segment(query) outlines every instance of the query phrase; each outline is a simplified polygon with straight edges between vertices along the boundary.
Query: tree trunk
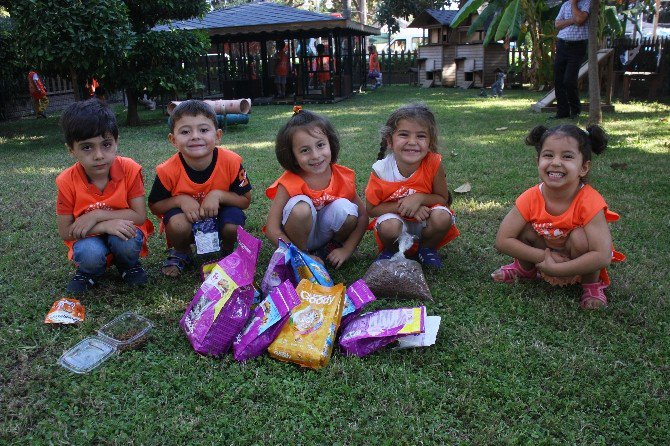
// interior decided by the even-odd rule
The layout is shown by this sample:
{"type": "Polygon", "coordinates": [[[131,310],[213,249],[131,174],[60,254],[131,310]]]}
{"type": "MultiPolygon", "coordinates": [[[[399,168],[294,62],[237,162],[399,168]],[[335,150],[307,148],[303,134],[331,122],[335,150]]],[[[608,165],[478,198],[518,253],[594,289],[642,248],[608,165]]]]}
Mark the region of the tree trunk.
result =
{"type": "Polygon", "coordinates": [[[600,124],[602,119],[599,70],[597,56],[597,52],[599,48],[598,29],[600,10],[600,0],[591,1],[591,6],[589,14],[588,31],[589,35],[588,42],[588,62],[589,100],[589,124],[600,124]]]}
{"type": "Polygon", "coordinates": [[[70,78],[72,86],[73,91],[73,95],[76,102],[78,102],[82,100],[81,90],[79,82],[78,75],[74,67],[70,67],[70,78]]]}
{"type": "Polygon", "coordinates": [[[139,126],[141,122],[139,117],[138,110],[138,100],[137,91],[132,88],[127,88],[126,92],[128,104],[127,111],[127,120],[126,122],[128,126],[139,126]]]}

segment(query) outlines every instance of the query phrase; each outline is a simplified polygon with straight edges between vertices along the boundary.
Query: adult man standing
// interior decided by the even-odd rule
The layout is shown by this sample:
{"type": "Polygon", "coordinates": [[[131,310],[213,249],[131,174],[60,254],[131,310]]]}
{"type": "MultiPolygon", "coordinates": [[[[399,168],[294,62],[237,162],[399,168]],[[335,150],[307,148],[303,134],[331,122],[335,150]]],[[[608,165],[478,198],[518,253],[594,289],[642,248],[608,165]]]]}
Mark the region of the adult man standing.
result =
{"type": "Polygon", "coordinates": [[[581,112],[578,87],[578,75],[580,67],[585,57],[588,45],[588,29],[587,22],[591,0],[566,0],[561,7],[555,21],[555,25],[558,31],[554,64],[554,82],[557,106],[557,113],[553,118],[576,118],[581,112]]]}

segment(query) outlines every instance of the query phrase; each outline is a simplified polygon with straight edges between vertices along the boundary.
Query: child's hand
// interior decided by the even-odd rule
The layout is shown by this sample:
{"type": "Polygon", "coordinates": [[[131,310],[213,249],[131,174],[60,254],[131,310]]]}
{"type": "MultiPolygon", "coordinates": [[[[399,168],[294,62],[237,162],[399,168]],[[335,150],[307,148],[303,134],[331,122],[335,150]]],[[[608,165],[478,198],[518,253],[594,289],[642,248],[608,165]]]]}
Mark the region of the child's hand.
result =
{"type": "Polygon", "coordinates": [[[430,215],[430,208],[426,206],[421,206],[418,210],[414,216],[414,217],[417,221],[422,222],[428,220],[428,219],[430,215]]]}
{"type": "Polygon", "coordinates": [[[207,194],[202,203],[199,210],[199,214],[201,218],[210,218],[217,217],[219,211],[220,203],[220,195],[219,191],[213,190],[207,194]]]}
{"type": "Polygon", "coordinates": [[[78,217],[72,224],[70,227],[69,235],[74,239],[81,239],[86,237],[91,229],[98,223],[96,216],[96,211],[92,211],[78,217]]]}
{"type": "Polygon", "coordinates": [[[327,257],[327,260],[337,269],[347,260],[351,257],[352,253],[347,249],[343,247],[337,248],[332,250],[327,257]]]}
{"type": "Polygon", "coordinates": [[[423,194],[419,193],[417,193],[401,198],[398,202],[398,210],[401,216],[410,218],[414,218],[416,213],[422,205],[423,198],[423,194]]]}
{"type": "Polygon", "coordinates": [[[180,200],[180,207],[184,214],[186,218],[191,224],[195,222],[200,220],[199,209],[200,211],[200,204],[194,198],[189,196],[183,195],[180,200]]]}
{"type": "Polygon", "coordinates": [[[125,241],[133,238],[137,235],[135,226],[133,222],[129,220],[117,219],[113,219],[101,223],[102,229],[103,227],[105,233],[116,236],[125,241]]]}
{"type": "Polygon", "coordinates": [[[559,277],[563,275],[559,268],[556,267],[561,263],[566,262],[570,260],[567,256],[562,255],[561,253],[555,252],[548,248],[545,248],[545,256],[544,260],[536,265],[539,270],[547,275],[559,277]]]}

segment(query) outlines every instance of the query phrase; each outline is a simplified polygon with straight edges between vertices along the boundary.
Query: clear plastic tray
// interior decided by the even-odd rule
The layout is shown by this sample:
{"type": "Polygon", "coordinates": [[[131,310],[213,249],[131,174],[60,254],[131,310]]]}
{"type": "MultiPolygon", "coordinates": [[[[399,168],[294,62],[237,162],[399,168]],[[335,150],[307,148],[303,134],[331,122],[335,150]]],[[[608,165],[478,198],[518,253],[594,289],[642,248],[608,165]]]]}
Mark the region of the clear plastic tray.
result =
{"type": "Polygon", "coordinates": [[[147,341],[150,329],[154,326],[148,319],[136,314],[132,312],[127,312],[118,316],[98,330],[98,335],[106,342],[112,345],[121,351],[135,348],[147,341]]]}
{"type": "Polygon", "coordinates": [[[60,365],[75,373],[82,374],[89,372],[97,367],[117,351],[116,347],[98,337],[90,337],[81,341],[72,348],[64,353],[58,361],[60,365]]]}

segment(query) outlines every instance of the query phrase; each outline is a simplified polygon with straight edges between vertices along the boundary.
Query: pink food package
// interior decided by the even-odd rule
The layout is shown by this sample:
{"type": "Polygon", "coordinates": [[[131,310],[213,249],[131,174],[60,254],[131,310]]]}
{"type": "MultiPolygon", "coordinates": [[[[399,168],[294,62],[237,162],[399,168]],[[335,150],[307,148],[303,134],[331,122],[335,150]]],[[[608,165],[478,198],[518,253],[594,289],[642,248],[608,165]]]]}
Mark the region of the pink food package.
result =
{"type": "Polygon", "coordinates": [[[364,314],[353,319],[342,331],[339,340],[340,346],[345,353],[361,357],[365,356],[405,336],[418,334],[425,332],[425,321],[426,311],[425,306],[410,308],[385,309],[364,314]]]}
{"type": "Polygon", "coordinates": [[[289,244],[287,244],[280,238],[278,242],[278,247],[273,254],[270,261],[261,283],[261,291],[263,295],[267,296],[273,288],[278,286],[288,279],[295,285],[297,284],[297,280],[296,280],[289,262],[289,244]]]}
{"type": "Polygon", "coordinates": [[[359,280],[350,285],[346,290],[344,306],[342,320],[340,326],[341,331],[362,309],[365,306],[376,299],[376,298],[363,279],[359,279],[359,280]]]}
{"type": "Polygon", "coordinates": [[[245,325],[249,317],[254,296],[253,280],[261,241],[247,233],[242,227],[238,227],[236,249],[216,264],[193,298],[180,322],[181,326],[195,351],[201,354],[216,356],[228,351],[236,337],[245,325]]]}
{"type": "Polygon", "coordinates": [[[238,361],[244,361],[261,355],[274,340],[290,317],[291,310],[302,303],[290,281],[286,280],[278,286],[273,288],[269,295],[255,308],[251,318],[244,329],[238,336],[233,345],[234,358],[238,361]]]}

